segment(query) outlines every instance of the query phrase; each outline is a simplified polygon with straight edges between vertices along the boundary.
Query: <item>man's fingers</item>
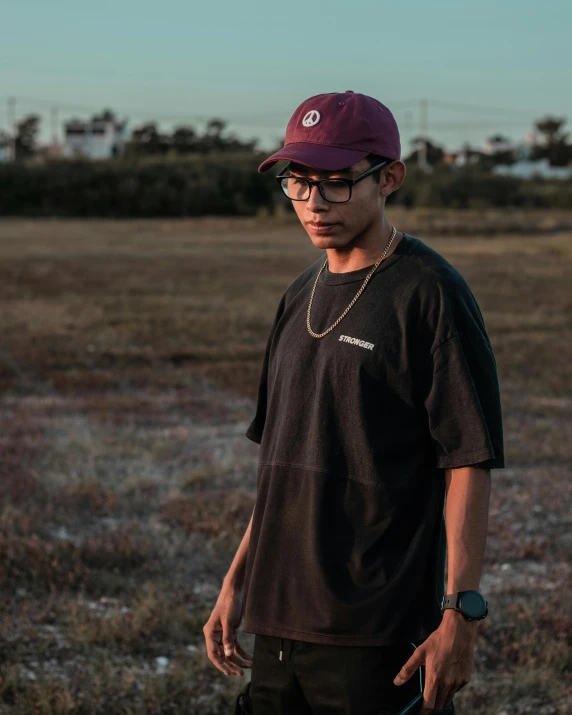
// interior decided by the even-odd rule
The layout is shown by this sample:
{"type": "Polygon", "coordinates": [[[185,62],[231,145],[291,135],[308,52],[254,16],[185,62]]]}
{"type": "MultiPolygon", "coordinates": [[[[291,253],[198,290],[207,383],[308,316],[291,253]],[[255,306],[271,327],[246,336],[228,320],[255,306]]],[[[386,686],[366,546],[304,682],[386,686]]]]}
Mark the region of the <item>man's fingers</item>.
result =
{"type": "Polygon", "coordinates": [[[401,668],[399,672],[395,677],[393,682],[398,686],[409,680],[416,672],[420,666],[424,664],[425,660],[425,652],[419,646],[415,652],[406,662],[401,668]]]}
{"type": "Polygon", "coordinates": [[[233,670],[235,674],[243,675],[243,672],[239,666],[246,667],[251,667],[252,662],[244,658],[238,654],[237,649],[238,642],[236,641],[231,652],[230,653],[227,645],[224,649],[224,660],[233,670]]]}
{"type": "Polygon", "coordinates": [[[238,675],[243,675],[243,672],[236,663],[235,644],[235,631],[238,629],[233,629],[228,622],[223,622],[222,626],[223,630],[221,652],[221,656],[224,660],[224,662],[233,674],[238,675]]]}
{"type": "Polygon", "coordinates": [[[227,656],[234,654],[234,646],[235,632],[237,629],[232,627],[226,618],[222,623],[222,642],[224,649],[224,654],[227,656]]]}
{"type": "Polygon", "coordinates": [[[210,642],[214,644],[214,648],[209,652],[207,647],[210,660],[214,663],[217,668],[226,675],[243,675],[243,671],[241,669],[235,662],[236,655],[232,655],[229,657],[225,656],[222,645],[217,644],[213,641],[210,642]]]}
{"type": "Polygon", "coordinates": [[[245,659],[251,663],[253,662],[253,655],[250,654],[244,650],[240,643],[236,639],[235,646],[235,652],[241,657],[245,659]]]}
{"type": "Polygon", "coordinates": [[[457,688],[453,685],[449,690],[443,702],[442,708],[451,704],[455,694],[461,688],[457,688]]]}
{"type": "Polygon", "coordinates": [[[244,674],[241,668],[237,665],[235,661],[236,655],[232,655],[230,656],[224,656],[223,662],[229,669],[232,674],[241,676],[244,674]]]}
{"type": "Polygon", "coordinates": [[[239,656],[236,652],[232,655],[226,657],[227,660],[239,666],[243,667],[248,668],[252,667],[252,661],[239,656]]]}
{"type": "Polygon", "coordinates": [[[230,671],[219,651],[219,646],[213,638],[206,637],[206,642],[207,654],[210,661],[222,672],[226,675],[230,675],[230,671]]]}
{"type": "Polygon", "coordinates": [[[239,645],[237,637],[238,628],[232,628],[230,624],[217,619],[216,625],[208,624],[203,628],[206,644],[207,653],[210,660],[220,671],[226,675],[244,675],[241,667],[248,668],[252,667],[252,657],[239,645]]]}
{"type": "Polygon", "coordinates": [[[235,641],[234,635],[234,630],[229,623],[228,620],[224,620],[222,624],[222,642],[225,656],[229,657],[234,653],[235,641]]]}
{"type": "Polygon", "coordinates": [[[221,638],[221,628],[213,629],[203,629],[205,636],[206,647],[208,656],[212,663],[222,672],[227,676],[232,674],[237,675],[243,675],[241,669],[227,658],[224,653],[224,647],[221,641],[224,637],[221,638]]]}

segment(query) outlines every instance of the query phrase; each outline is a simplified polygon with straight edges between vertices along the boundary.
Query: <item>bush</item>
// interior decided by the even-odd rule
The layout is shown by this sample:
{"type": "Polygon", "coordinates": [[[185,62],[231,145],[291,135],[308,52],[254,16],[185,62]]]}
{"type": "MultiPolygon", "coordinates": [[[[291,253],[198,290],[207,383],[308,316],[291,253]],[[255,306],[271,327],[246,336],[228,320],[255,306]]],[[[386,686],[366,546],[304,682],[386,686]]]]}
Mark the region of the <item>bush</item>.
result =
{"type": "Polygon", "coordinates": [[[0,215],[99,217],[192,217],[208,215],[229,216],[254,216],[261,207],[273,210],[276,186],[264,175],[257,173],[258,157],[250,153],[246,155],[204,156],[171,159],[159,158],[132,160],[115,159],[104,161],[72,160],[52,160],[39,164],[0,164],[0,215]]]}
{"type": "MultiPolygon", "coordinates": [[[[102,161],[76,160],[52,160],[41,163],[0,164],[0,215],[39,217],[51,216],[70,217],[142,218],[151,217],[253,216],[262,209],[273,214],[277,205],[292,212],[292,205],[281,194],[274,180],[275,170],[261,175],[256,169],[267,154],[245,152],[174,157],[121,158],[102,161]]],[[[423,173],[414,165],[409,166],[403,187],[389,197],[388,203],[407,207],[468,208],[508,207],[533,208],[568,208],[572,202],[572,181],[537,179],[527,180],[495,175],[476,168],[438,167],[430,174],[423,173]]]]}
{"type": "Polygon", "coordinates": [[[572,202],[572,181],[552,180],[538,178],[526,180],[508,176],[500,176],[475,168],[439,167],[430,174],[425,174],[415,166],[408,167],[407,176],[401,188],[390,196],[388,203],[409,207],[430,207],[455,209],[474,208],[516,207],[525,208],[568,208],[572,202]]]}

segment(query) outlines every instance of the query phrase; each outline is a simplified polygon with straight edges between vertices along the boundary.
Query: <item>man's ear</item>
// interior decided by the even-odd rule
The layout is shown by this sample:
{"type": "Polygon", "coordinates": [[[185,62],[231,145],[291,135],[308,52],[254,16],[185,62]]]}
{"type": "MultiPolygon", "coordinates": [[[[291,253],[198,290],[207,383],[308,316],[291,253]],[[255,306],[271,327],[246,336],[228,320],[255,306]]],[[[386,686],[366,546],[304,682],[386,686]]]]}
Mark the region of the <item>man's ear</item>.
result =
{"type": "Polygon", "coordinates": [[[386,171],[382,172],[380,184],[380,193],[386,197],[398,189],[404,182],[406,174],[406,168],[404,163],[400,160],[396,160],[389,165],[386,171]]]}

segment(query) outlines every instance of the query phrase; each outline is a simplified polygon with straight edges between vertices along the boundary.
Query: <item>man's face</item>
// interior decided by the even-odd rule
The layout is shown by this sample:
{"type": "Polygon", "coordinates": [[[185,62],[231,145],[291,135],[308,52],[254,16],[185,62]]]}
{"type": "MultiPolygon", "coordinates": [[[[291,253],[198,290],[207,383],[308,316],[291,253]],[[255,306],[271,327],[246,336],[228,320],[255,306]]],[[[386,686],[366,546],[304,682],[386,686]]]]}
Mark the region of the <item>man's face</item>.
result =
{"type": "MultiPolygon", "coordinates": [[[[313,187],[308,201],[292,201],[294,210],[315,246],[321,248],[343,248],[364,233],[374,221],[379,221],[385,200],[384,189],[384,172],[389,163],[381,169],[381,183],[376,183],[370,175],[352,187],[351,199],[344,203],[331,203],[322,198],[317,186],[313,187]],[[319,224],[327,224],[320,228],[319,224]]],[[[370,165],[367,159],[363,159],[345,170],[335,171],[323,171],[293,163],[288,166],[287,173],[293,175],[316,180],[326,178],[355,178],[369,169],[370,165]]]]}

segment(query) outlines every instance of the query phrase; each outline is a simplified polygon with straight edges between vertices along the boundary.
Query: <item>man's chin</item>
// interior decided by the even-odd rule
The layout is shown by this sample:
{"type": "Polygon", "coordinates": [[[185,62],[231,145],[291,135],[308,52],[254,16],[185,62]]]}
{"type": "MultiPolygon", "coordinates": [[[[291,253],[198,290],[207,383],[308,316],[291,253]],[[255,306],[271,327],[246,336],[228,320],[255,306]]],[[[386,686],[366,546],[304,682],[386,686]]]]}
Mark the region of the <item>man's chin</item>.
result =
{"type": "Polygon", "coordinates": [[[344,240],[343,229],[337,232],[336,236],[330,235],[317,235],[308,228],[307,232],[314,246],[318,248],[343,248],[348,241],[344,240]]]}

